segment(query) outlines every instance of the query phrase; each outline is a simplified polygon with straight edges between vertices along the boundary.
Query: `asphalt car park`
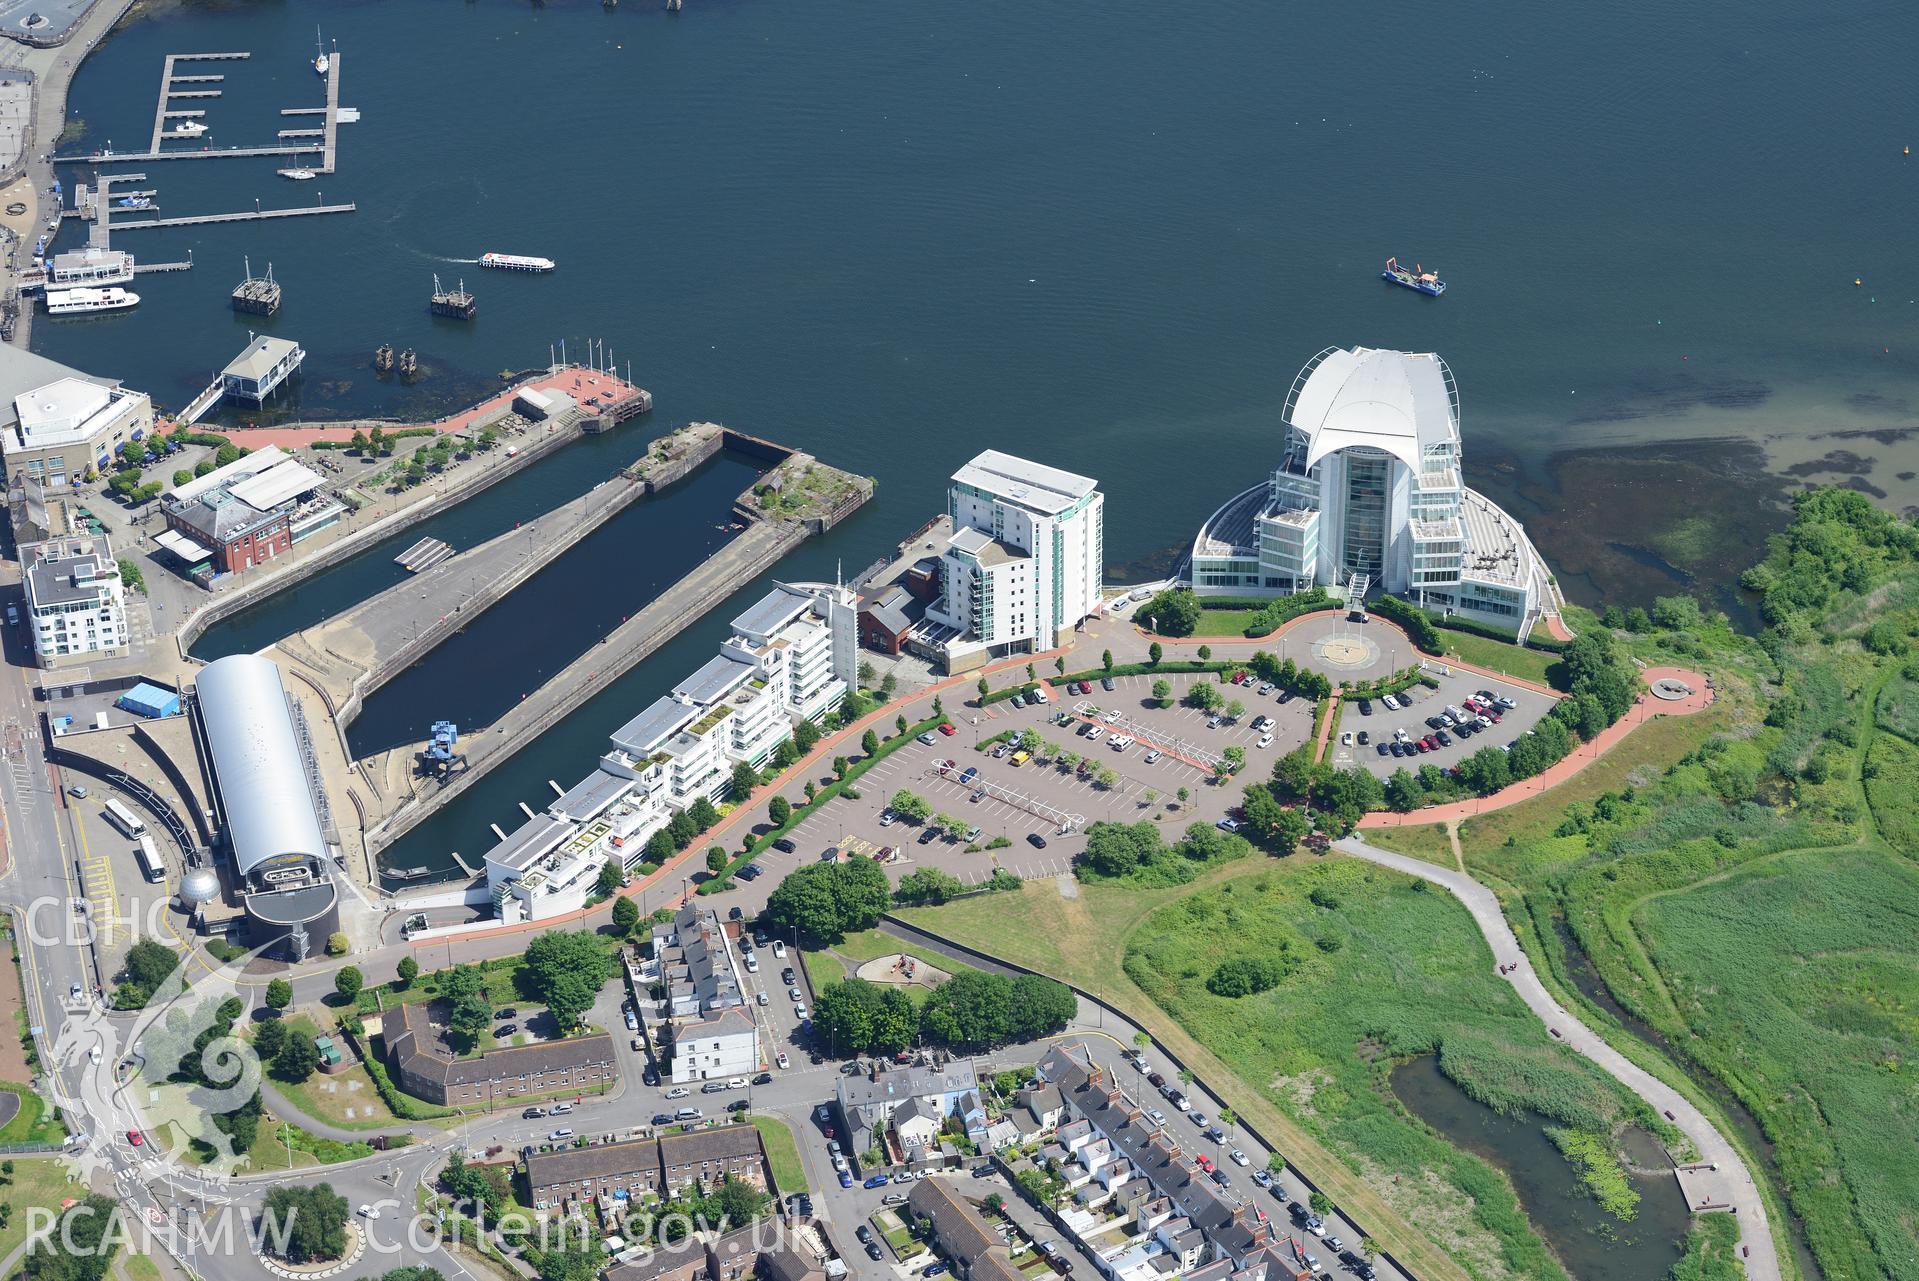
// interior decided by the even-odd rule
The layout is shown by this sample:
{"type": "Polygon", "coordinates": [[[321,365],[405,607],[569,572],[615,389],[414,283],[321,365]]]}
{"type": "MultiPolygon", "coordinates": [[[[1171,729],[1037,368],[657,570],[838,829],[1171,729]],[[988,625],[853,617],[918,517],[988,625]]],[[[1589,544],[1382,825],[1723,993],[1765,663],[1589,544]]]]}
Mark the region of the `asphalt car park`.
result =
{"type": "MultiPolygon", "coordinates": [[[[1078,734],[1079,723],[1056,724],[1061,701],[1074,700],[1062,690],[1054,702],[1015,708],[1008,702],[993,703],[976,721],[957,722],[955,736],[936,736],[932,746],[910,741],[862,775],[859,799],[834,804],[829,825],[815,821],[802,830],[793,854],[770,852],[759,859],[775,877],[796,864],[817,860],[828,846],[878,857],[898,876],[921,865],[938,866],[970,882],[986,878],[997,865],[1024,876],[1064,873],[1084,845],[1083,826],[1100,821],[1135,821],[1176,800],[1178,789],[1187,788],[1190,798],[1174,815],[1175,820],[1218,818],[1230,802],[1225,792],[1211,785],[1209,772],[1165,752],[1149,764],[1146,744],[1115,751],[1106,734],[1096,741],[1078,734]],[[965,820],[980,831],[971,840],[921,839],[928,828],[907,820],[884,821],[891,797],[902,788],[923,796],[937,813],[965,820]],[[1050,755],[1015,764],[1016,748],[997,755],[996,735],[1030,730],[1065,753],[1076,754],[1087,768],[1062,769],[1050,755]],[[967,844],[986,845],[1000,836],[1012,844],[991,851],[965,853],[967,844]],[[1110,788],[1097,785],[1101,767],[1115,776],[1110,788]],[[1077,817],[1077,831],[1061,833],[1062,819],[1077,817]]],[[[1217,738],[1215,750],[1233,739],[1217,738]]]]}
{"type": "Polygon", "coordinates": [[[1381,698],[1372,700],[1373,715],[1363,715],[1358,702],[1349,702],[1343,712],[1327,759],[1337,768],[1363,767],[1383,779],[1402,767],[1414,772],[1427,764],[1447,769],[1486,747],[1504,747],[1536,725],[1557,701],[1551,696],[1531,688],[1472,671],[1428,669],[1438,682],[1438,689],[1417,686],[1397,698],[1402,708],[1389,709],[1381,698]],[[1446,731],[1452,743],[1435,746],[1434,750],[1399,756],[1378,754],[1378,744],[1392,742],[1396,731],[1404,731],[1405,741],[1414,742],[1436,733],[1426,722],[1450,706],[1466,711],[1466,701],[1482,691],[1510,700],[1515,706],[1497,709],[1500,721],[1464,737],[1453,728],[1446,731]],[[1369,741],[1363,745],[1357,740],[1360,732],[1366,733],[1369,741]]]}
{"type": "Polygon", "coordinates": [[[1140,675],[1115,678],[1115,690],[1108,693],[1095,684],[1091,692],[1068,701],[1095,703],[1103,712],[1116,710],[1144,736],[1151,735],[1155,741],[1191,743],[1214,752],[1236,745],[1245,751],[1249,769],[1261,771],[1264,758],[1276,759],[1307,742],[1312,734],[1314,701],[1295,697],[1280,702],[1281,691],[1254,678],[1248,684],[1221,683],[1215,673],[1161,675],[1140,675]],[[1245,707],[1242,716],[1229,721],[1221,714],[1188,706],[1184,700],[1195,682],[1211,683],[1220,691],[1222,706],[1238,700],[1245,707]],[[1169,684],[1173,706],[1161,707],[1151,692],[1155,682],[1163,679],[1169,684]],[[1269,733],[1273,740],[1263,749],[1258,743],[1269,733]],[[1263,726],[1262,718],[1270,719],[1270,727],[1263,726]]]}

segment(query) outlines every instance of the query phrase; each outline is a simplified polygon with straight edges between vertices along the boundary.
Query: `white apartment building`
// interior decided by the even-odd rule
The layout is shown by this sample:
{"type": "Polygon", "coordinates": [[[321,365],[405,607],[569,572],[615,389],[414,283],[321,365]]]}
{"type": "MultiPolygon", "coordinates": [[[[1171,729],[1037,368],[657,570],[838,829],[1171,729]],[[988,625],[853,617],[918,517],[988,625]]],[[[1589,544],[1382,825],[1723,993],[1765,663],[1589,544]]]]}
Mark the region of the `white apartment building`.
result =
{"type": "Polygon", "coordinates": [[[675,1084],[729,1079],[755,1074],[761,1066],[757,1040],[757,1025],[752,1015],[742,1008],[728,1008],[707,1018],[671,1024],[671,1035],[663,1041],[671,1050],[670,1079],[675,1084]]]}
{"type": "Polygon", "coordinates": [[[989,449],[952,475],[948,511],[954,529],[941,556],[941,596],[927,608],[924,639],[943,655],[949,672],[964,671],[995,659],[1049,649],[1068,642],[1075,628],[1100,604],[1103,575],[1103,499],[1094,480],[989,449]]]}
{"type": "Polygon", "coordinates": [[[126,617],[124,587],[109,542],[103,535],[72,535],[21,546],[28,623],[39,667],[51,669],[81,664],[101,657],[126,657],[130,643],[126,617]]]}
{"type": "Polygon", "coordinates": [[[761,1068],[756,1011],[748,1004],[740,957],[727,930],[714,910],[690,903],[680,908],[671,921],[652,928],[650,957],[640,965],[639,983],[664,993],[650,1017],[659,1051],[670,1061],[670,1079],[676,1084],[749,1075],[761,1068]]]}
{"type": "Polygon", "coordinates": [[[1285,432],[1280,461],[1268,477],[1221,507],[1200,531],[1192,550],[1188,579],[1198,594],[1280,596],[1322,585],[1357,598],[1376,587],[1442,612],[1460,612],[1525,634],[1544,611],[1557,608],[1557,589],[1520,523],[1463,483],[1459,399],[1453,373],[1437,354],[1329,347],[1304,366],[1283,409],[1285,432]]]}
{"type": "Polygon", "coordinates": [[[742,761],[761,769],[800,719],[817,719],[841,705],[856,678],[857,596],[839,587],[778,585],[732,622],[733,631],[718,654],[612,734],[612,746],[591,775],[498,843],[486,856],[489,890],[497,912],[505,920],[538,920],[578,909],[593,891],[602,865],[613,856],[630,866],[640,858],[649,837],[702,797],[718,802],[730,792],[733,767],[742,761]]]}
{"type": "Polygon", "coordinates": [[[0,451],[4,452],[8,476],[13,482],[34,481],[54,490],[81,483],[89,468],[101,474],[117,467],[114,455],[123,444],[143,440],[153,429],[153,408],[148,395],[72,376],[60,378],[13,398],[11,419],[0,433],[0,451]]]}

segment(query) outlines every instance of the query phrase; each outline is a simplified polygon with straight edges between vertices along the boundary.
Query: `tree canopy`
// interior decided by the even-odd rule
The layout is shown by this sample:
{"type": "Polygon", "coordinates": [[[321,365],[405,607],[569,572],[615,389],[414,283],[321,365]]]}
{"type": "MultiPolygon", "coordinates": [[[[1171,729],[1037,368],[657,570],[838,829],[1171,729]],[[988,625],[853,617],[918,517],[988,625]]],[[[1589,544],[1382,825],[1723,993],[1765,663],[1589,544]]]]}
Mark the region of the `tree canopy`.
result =
{"type": "Polygon", "coordinates": [[[266,1229],[262,1235],[268,1252],[287,1262],[299,1265],[336,1260],[344,1256],[349,1205],[345,1197],[336,1194],[329,1183],[313,1185],[296,1184],[275,1186],[266,1195],[262,1213],[266,1229]]]}
{"type": "Polygon", "coordinates": [[[760,918],[778,935],[796,932],[805,946],[814,947],[843,938],[848,933],[871,928],[890,904],[891,892],[884,872],[874,860],[856,854],[839,863],[813,863],[789,873],[773,891],[760,918]]]}
{"type": "Polygon", "coordinates": [[[527,946],[521,971],[529,996],[547,1006],[563,1033],[570,1033],[591,1007],[601,988],[614,971],[613,961],[604,942],[589,930],[573,931],[550,931],[540,934],[527,946]]]}
{"type": "Polygon", "coordinates": [[[1197,626],[1201,613],[1201,605],[1195,594],[1188,588],[1173,588],[1158,593],[1135,611],[1135,616],[1150,619],[1154,631],[1167,636],[1190,636],[1197,626]]]}

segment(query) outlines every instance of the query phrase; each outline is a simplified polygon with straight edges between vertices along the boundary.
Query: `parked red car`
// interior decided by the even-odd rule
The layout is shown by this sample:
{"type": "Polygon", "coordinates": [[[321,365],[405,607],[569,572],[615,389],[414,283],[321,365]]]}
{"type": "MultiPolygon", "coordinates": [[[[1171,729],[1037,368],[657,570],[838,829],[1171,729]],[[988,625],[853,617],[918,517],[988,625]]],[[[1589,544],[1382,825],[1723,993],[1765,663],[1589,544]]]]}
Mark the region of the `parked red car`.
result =
{"type": "Polygon", "coordinates": [[[937,727],[940,733],[947,736],[952,736],[956,734],[956,728],[949,722],[943,722],[937,727]]]}

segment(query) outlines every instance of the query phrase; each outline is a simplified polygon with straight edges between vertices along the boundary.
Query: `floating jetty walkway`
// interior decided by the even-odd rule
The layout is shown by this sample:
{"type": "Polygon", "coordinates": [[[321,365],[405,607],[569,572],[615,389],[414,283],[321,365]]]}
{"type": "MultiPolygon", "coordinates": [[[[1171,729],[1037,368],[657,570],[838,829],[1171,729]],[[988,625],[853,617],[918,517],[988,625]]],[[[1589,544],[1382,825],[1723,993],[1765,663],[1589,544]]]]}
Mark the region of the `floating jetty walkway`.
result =
{"type": "Polygon", "coordinates": [[[275,219],[355,212],[356,204],[349,203],[200,215],[113,222],[112,229],[118,231],[275,219]]]}
{"type": "Polygon", "coordinates": [[[583,704],[805,539],[836,525],[871,498],[873,482],[818,463],[809,455],[713,424],[695,424],[655,443],[646,456],[581,497],[469,551],[454,554],[340,615],[263,650],[306,686],[320,691],[341,737],[368,697],[640,497],[676,483],[726,447],[775,461],[784,479],[776,491],[797,503],[791,510],[762,513],[749,490],[734,505],[744,531],[490,726],[462,727],[468,768],[445,783],[420,776],[414,767],[418,744],[397,748],[351,764],[348,778],[329,781],[352,799],[369,859],[535,737],[583,704]]]}
{"type": "MultiPolygon", "coordinates": [[[[141,163],[171,160],[319,155],[319,164],[312,166],[318,175],[336,172],[338,126],[342,119],[357,119],[355,109],[339,107],[343,54],[332,51],[326,76],[325,107],[282,109],[282,114],[321,115],[322,127],[317,130],[298,130],[293,142],[270,146],[216,148],[204,143],[196,149],[162,150],[164,141],[198,141],[181,138],[169,121],[195,119],[205,115],[203,110],[173,108],[174,99],[204,100],[219,97],[224,90],[204,87],[222,82],[224,75],[179,75],[174,68],[182,63],[249,59],[249,52],[167,54],[148,150],[141,152],[98,151],[53,156],[54,164],[82,164],[141,163]]],[[[224,220],[240,220],[240,215],[230,215],[224,220]]]]}

